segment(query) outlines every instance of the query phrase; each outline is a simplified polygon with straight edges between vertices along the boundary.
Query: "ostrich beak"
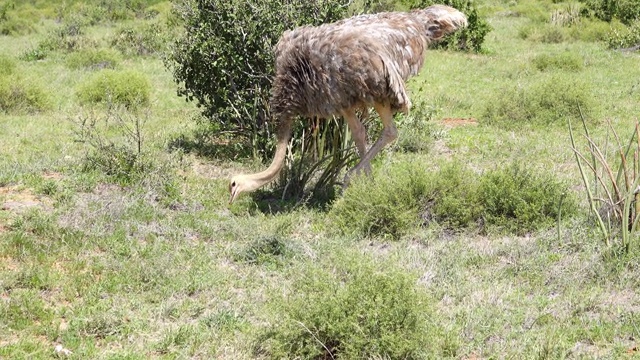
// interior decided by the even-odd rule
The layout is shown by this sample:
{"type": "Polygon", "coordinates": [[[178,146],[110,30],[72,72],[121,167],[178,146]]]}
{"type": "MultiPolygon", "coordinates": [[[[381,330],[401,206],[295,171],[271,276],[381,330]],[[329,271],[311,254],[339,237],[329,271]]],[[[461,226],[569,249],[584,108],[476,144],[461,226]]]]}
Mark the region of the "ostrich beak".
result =
{"type": "Polygon", "coordinates": [[[239,193],[237,190],[237,188],[233,188],[235,189],[230,189],[231,194],[230,195],[230,199],[229,204],[232,204],[236,198],[239,193]]]}

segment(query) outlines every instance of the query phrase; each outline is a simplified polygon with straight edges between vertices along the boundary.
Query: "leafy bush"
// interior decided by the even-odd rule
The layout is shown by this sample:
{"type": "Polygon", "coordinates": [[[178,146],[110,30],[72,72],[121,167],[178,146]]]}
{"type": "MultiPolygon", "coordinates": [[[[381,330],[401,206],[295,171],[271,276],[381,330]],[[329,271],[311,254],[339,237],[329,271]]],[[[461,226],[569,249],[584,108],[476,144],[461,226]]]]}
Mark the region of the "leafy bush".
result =
{"type": "Polygon", "coordinates": [[[106,69],[108,70],[101,70],[79,85],[76,92],[81,103],[88,104],[96,104],[100,103],[109,104],[119,104],[131,109],[139,106],[148,104],[151,86],[148,80],[143,74],[133,71],[119,71],[106,69]]]}
{"type": "Polygon", "coordinates": [[[485,118],[489,124],[499,124],[503,126],[526,125],[547,125],[560,123],[564,124],[567,118],[576,120],[580,118],[579,105],[586,117],[592,115],[597,109],[589,84],[578,79],[570,77],[555,75],[524,88],[506,89],[500,92],[497,99],[487,104],[485,112],[485,118]]]}
{"type": "Polygon", "coordinates": [[[610,33],[606,40],[610,48],[617,49],[624,48],[628,48],[636,46],[640,46],[640,19],[632,24],[628,28],[618,29],[614,29],[610,33]]]}
{"type": "Polygon", "coordinates": [[[614,19],[618,19],[628,26],[635,21],[640,19],[640,0],[581,0],[585,3],[584,14],[591,15],[608,22],[614,19]]]}
{"type": "Polygon", "coordinates": [[[43,88],[37,83],[32,81],[23,79],[17,76],[10,75],[8,76],[0,76],[0,112],[5,113],[31,113],[45,110],[50,108],[50,98],[43,88]]]}
{"type": "Polygon", "coordinates": [[[329,273],[323,268],[312,266],[295,285],[295,291],[285,298],[277,300],[278,323],[266,329],[259,340],[259,351],[273,359],[289,358],[310,359],[369,359],[373,358],[404,359],[420,358],[430,351],[433,343],[428,341],[427,315],[431,313],[429,307],[415,287],[415,279],[400,271],[391,270],[379,271],[369,262],[350,258],[349,262],[354,263],[344,269],[340,268],[334,273],[329,273]]]}
{"type": "Polygon", "coordinates": [[[534,57],[531,61],[535,68],[541,71],[558,69],[556,70],[575,71],[583,69],[583,61],[580,56],[572,52],[561,52],[563,53],[551,54],[544,53],[534,57]]]}
{"type": "Polygon", "coordinates": [[[576,204],[574,198],[568,194],[568,186],[555,179],[552,175],[537,173],[527,169],[519,165],[515,164],[509,167],[490,171],[481,178],[479,191],[483,209],[483,217],[486,224],[521,235],[550,225],[557,220],[558,214],[570,215],[576,211],[576,204]]]}
{"type": "Polygon", "coordinates": [[[186,28],[182,35],[174,44],[167,61],[179,86],[178,94],[186,97],[187,101],[196,101],[206,116],[222,130],[233,130],[246,139],[247,143],[265,158],[270,158],[271,151],[268,121],[270,117],[267,105],[270,97],[271,77],[274,72],[274,55],[272,50],[284,31],[303,25],[317,25],[343,18],[346,0],[320,0],[293,2],[280,2],[263,0],[250,3],[238,0],[183,0],[176,9],[186,28]]]}
{"type": "Polygon", "coordinates": [[[111,39],[111,46],[128,56],[147,56],[159,54],[164,50],[168,41],[167,33],[167,29],[158,23],[146,23],[141,26],[126,26],[118,29],[111,39]]]}
{"type": "Polygon", "coordinates": [[[111,69],[115,68],[120,59],[119,53],[109,49],[85,49],[69,54],[66,58],[66,63],[69,68],[74,69],[86,68],[95,69],[104,69],[106,68],[111,69]]]}

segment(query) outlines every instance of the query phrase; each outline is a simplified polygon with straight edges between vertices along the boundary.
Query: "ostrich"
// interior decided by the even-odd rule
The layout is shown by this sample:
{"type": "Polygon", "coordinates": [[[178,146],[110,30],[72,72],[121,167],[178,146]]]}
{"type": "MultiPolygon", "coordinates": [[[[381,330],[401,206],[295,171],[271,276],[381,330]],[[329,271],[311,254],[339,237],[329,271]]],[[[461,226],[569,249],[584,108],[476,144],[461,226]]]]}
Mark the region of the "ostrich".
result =
{"type": "Polygon", "coordinates": [[[277,122],[277,145],[274,159],[266,170],[253,174],[234,175],[230,182],[230,202],[234,201],[240,193],[256,190],[276,178],[284,163],[288,144],[291,136],[293,121],[296,116],[327,118],[334,115],[342,116],[347,122],[361,159],[359,163],[345,175],[346,184],[351,175],[363,171],[368,175],[371,171],[370,162],[382,148],[397,138],[397,130],[392,117],[397,112],[408,112],[411,104],[406,91],[405,82],[409,77],[418,73],[424,62],[424,53],[430,43],[467,25],[466,16],[454,8],[442,5],[435,5],[424,9],[407,12],[389,12],[357,16],[335,22],[314,27],[304,26],[285,32],[275,47],[275,75],[271,92],[270,105],[277,122]],[[356,110],[366,111],[372,106],[383,121],[382,135],[367,152],[365,128],[356,115],[356,110]]]}

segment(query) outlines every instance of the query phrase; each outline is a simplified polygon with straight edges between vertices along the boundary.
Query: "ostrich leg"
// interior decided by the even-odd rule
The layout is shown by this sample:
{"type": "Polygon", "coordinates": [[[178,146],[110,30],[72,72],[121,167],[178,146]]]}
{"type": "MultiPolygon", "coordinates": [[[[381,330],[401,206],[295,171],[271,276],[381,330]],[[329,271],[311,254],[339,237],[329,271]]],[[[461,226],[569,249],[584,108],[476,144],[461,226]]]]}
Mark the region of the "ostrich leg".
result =
{"type": "MultiPolygon", "coordinates": [[[[342,112],[342,117],[346,120],[355,142],[358,150],[359,155],[362,160],[366,154],[366,130],[361,121],[357,117],[354,109],[349,109],[342,112]]],[[[371,175],[371,169],[368,165],[363,169],[367,175],[371,175]]]]}
{"type": "MultiPolygon", "coordinates": [[[[394,141],[397,137],[397,130],[393,118],[393,112],[388,104],[379,104],[375,103],[374,107],[380,116],[384,127],[381,136],[369,150],[361,159],[361,160],[353,169],[349,171],[345,177],[345,184],[348,184],[349,179],[354,173],[358,173],[363,169],[370,169],[370,162],[385,146],[394,141]]],[[[362,125],[358,120],[361,127],[362,125]]]]}

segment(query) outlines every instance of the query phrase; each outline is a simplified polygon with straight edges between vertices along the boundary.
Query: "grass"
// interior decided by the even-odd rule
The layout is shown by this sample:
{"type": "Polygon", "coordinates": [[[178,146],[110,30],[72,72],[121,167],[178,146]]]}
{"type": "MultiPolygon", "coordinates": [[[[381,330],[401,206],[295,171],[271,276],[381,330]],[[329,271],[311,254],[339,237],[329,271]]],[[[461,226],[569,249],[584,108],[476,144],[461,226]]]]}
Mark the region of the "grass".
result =
{"type": "MultiPolygon", "coordinates": [[[[293,337],[302,336],[306,348],[318,345],[300,323],[315,333],[327,318],[340,326],[357,321],[346,315],[361,314],[362,319],[386,319],[392,306],[374,306],[375,294],[386,304],[383,294],[396,293],[409,314],[420,314],[406,336],[389,336],[398,352],[409,358],[637,358],[640,266],[638,248],[632,245],[629,253],[603,245],[588,207],[563,116],[546,114],[545,121],[533,121],[527,126],[514,126],[510,117],[494,123],[486,114],[487,106],[511,95],[504,89],[517,89],[544,98],[549,81],[579,79],[596,102],[589,117],[590,136],[602,144],[607,141],[606,119],[619,134],[630,134],[637,118],[640,70],[637,53],[612,51],[594,35],[572,36],[570,27],[563,42],[553,43],[519,36],[519,30],[533,25],[545,28],[553,2],[479,2],[492,27],[483,55],[429,51],[424,70],[408,84],[414,104],[428,105],[429,111],[411,113],[402,123],[401,137],[416,133],[424,143],[404,142],[381,153],[373,164],[376,184],[389,184],[382,194],[357,188],[359,181],[325,210],[300,206],[278,212],[259,206],[248,196],[229,207],[226,180],[233,174],[262,167],[248,159],[204,155],[230,152],[191,151],[170,145],[197,132],[196,108],[175,95],[175,84],[159,57],[132,52],[121,56],[111,43],[118,29],[143,27],[135,12],[113,13],[107,23],[87,23],[83,37],[98,46],[94,49],[52,49],[43,60],[27,61],[19,57],[58,29],[55,6],[41,0],[10,10],[10,15],[20,14],[29,24],[0,37],[0,79],[19,77],[22,85],[37,84],[48,97],[49,107],[37,112],[0,112],[0,320],[0,358],[52,358],[57,344],[73,352],[70,358],[219,358],[242,359],[286,357],[293,337]],[[468,182],[514,163],[567,184],[578,203],[578,212],[520,236],[433,221],[427,224],[389,213],[408,224],[391,236],[336,231],[335,213],[351,192],[364,191],[384,205],[410,188],[402,173],[440,173],[451,161],[463,165],[468,182]],[[102,137],[115,142],[128,139],[107,115],[108,108],[82,104],[75,92],[104,70],[92,65],[112,61],[116,73],[133,72],[148,80],[148,96],[142,128],[144,157],[151,160],[142,175],[122,184],[100,168],[85,167],[88,143],[78,136],[78,116],[97,119],[102,137]],[[474,120],[467,126],[442,125],[443,118],[474,120]],[[360,294],[368,294],[357,306],[345,306],[360,294]],[[428,126],[418,126],[417,117],[430,118],[428,126]],[[420,344],[420,351],[401,351],[420,344]]],[[[363,322],[373,341],[386,341],[370,323],[363,322]]],[[[169,10],[169,2],[145,2],[147,9],[169,10]]],[[[339,335],[357,333],[345,325],[339,335]]],[[[89,6],[69,1],[69,6],[89,6]]],[[[384,356],[383,351],[365,354],[384,356]]]]}

